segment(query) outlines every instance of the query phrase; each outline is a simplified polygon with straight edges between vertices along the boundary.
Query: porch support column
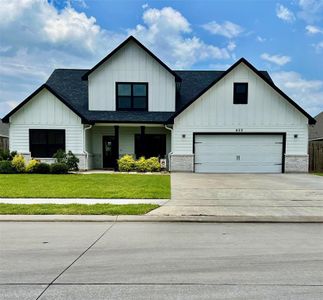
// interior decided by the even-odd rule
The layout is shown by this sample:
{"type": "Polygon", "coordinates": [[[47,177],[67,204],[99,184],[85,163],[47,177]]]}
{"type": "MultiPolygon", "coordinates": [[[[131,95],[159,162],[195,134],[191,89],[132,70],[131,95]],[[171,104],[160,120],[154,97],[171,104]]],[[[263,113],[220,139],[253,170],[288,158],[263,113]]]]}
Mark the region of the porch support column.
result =
{"type": "MultiPolygon", "coordinates": [[[[115,142],[115,154],[116,160],[119,159],[119,126],[114,126],[115,142]]],[[[117,160],[115,163],[115,167],[117,167],[117,160]]]]}
{"type": "Polygon", "coordinates": [[[140,141],[140,147],[141,151],[140,156],[144,156],[143,155],[145,152],[146,147],[145,140],[145,126],[141,126],[140,141]]]}

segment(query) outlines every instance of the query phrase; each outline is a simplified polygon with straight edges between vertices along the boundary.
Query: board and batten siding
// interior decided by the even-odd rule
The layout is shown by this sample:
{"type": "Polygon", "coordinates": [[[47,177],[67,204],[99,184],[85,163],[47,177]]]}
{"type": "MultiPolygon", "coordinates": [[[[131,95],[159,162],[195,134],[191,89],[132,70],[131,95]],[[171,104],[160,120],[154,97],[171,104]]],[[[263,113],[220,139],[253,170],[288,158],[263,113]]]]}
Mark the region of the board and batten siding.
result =
{"type": "MultiPolygon", "coordinates": [[[[265,82],[244,64],[240,64],[216,84],[212,87],[184,111],[175,118],[174,123],[172,139],[172,151],[174,155],[189,155],[185,159],[192,163],[193,147],[193,132],[228,132],[232,133],[237,131],[261,133],[286,133],[286,143],[285,156],[293,157],[286,163],[288,171],[293,170],[297,171],[295,164],[303,163],[302,170],[306,170],[308,146],[308,119],[291,104],[282,97],[265,82]],[[233,105],[233,82],[248,82],[248,105],[233,105]],[[297,157],[301,157],[302,162],[299,162],[297,157]]],[[[193,170],[190,166],[189,170],[193,170]]]]}
{"type": "Polygon", "coordinates": [[[145,51],[133,42],[129,42],[96,70],[90,74],[88,79],[89,85],[89,110],[112,111],[116,111],[116,82],[148,82],[148,111],[175,111],[175,77],[154,59],[145,51]]]}
{"type": "Polygon", "coordinates": [[[66,151],[70,150],[75,154],[83,154],[83,126],[80,117],[78,116],[50,92],[44,88],[28,102],[10,117],[9,139],[10,143],[10,150],[26,154],[30,153],[29,146],[29,129],[65,129],[66,137],[66,151]]]}

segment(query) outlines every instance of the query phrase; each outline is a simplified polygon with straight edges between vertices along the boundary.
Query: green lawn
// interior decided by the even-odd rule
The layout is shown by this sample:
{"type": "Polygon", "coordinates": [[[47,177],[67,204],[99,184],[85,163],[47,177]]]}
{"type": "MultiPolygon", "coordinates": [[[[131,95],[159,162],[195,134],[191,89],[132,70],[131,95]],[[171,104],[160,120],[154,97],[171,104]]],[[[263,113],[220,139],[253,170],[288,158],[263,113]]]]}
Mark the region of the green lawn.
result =
{"type": "Polygon", "coordinates": [[[140,215],[145,214],[154,209],[158,207],[158,205],[148,204],[135,204],[123,205],[101,204],[86,205],[84,204],[6,204],[0,203],[0,214],[5,215],[10,215],[14,214],[21,215],[54,215],[58,214],[63,215],[140,215]]]}
{"type": "Polygon", "coordinates": [[[129,174],[91,174],[87,175],[73,174],[64,175],[20,174],[8,174],[10,175],[0,174],[0,198],[12,198],[16,197],[35,198],[112,198],[158,198],[165,199],[170,198],[170,175],[151,175],[129,174]]]}
{"type": "Polygon", "coordinates": [[[315,175],[323,176],[323,173],[315,173],[315,175]]]}

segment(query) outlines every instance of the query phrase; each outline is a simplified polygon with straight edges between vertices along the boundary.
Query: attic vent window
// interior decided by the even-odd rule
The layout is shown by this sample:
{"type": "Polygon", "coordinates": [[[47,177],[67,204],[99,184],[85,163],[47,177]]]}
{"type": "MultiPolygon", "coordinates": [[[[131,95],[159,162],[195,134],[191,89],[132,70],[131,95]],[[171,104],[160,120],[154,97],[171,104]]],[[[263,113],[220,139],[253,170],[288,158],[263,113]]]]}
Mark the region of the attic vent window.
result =
{"type": "Polygon", "coordinates": [[[117,110],[122,111],[148,111],[148,83],[116,83],[116,104],[117,110]]]}
{"type": "Polygon", "coordinates": [[[234,83],[234,92],[233,103],[236,104],[247,104],[248,102],[248,83],[234,83]]]}

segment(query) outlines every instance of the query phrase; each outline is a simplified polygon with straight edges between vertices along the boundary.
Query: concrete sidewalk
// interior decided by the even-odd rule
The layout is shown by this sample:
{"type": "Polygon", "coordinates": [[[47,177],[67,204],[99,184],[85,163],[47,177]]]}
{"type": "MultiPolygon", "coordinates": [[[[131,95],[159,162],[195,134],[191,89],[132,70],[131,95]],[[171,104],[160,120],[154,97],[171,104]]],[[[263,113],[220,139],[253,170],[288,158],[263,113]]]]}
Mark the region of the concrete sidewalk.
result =
{"type": "Polygon", "coordinates": [[[170,200],[166,199],[108,199],[86,198],[0,198],[0,203],[13,204],[116,204],[120,205],[129,204],[156,204],[161,206],[165,204],[170,200]]]}

